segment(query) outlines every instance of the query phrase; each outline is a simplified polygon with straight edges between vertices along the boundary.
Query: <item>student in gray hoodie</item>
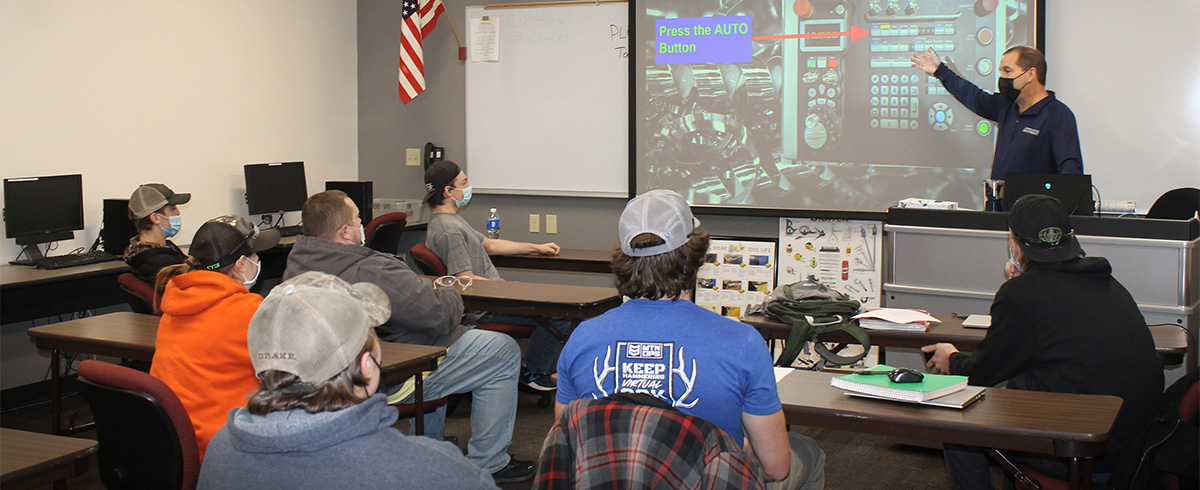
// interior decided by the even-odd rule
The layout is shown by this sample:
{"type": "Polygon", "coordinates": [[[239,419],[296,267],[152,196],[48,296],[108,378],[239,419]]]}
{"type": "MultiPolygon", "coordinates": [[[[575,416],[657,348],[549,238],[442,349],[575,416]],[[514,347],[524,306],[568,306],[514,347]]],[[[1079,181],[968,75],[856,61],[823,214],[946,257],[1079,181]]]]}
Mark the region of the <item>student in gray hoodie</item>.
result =
{"type": "Polygon", "coordinates": [[[496,489],[490,474],[465,459],[454,445],[422,437],[406,436],[390,426],[397,420],[397,412],[386,404],[386,396],[376,392],[381,375],[379,343],[371,329],[389,316],[390,304],[382,289],[367,283],[351,285],[331,275],[310,271],[275,287],[249,322],[247,341],[252,363],[261,382],[259,389],[250,395],[247,406],[230,411],[227,423],[210,442],[197,487],[204,489],[247,488],[418,488],[496,489]]]}
{"type": "MultiPolygon", "coordinates": [[[[446,347],[447,357],[425,381],[425,397],[436,398],[457,393],[472,393],[471,430],[467,459],[490,472],[499,483],[530,480],[535,473],[534,462],[514,459],[506,452],[511,445],[517,401],[517,384],[521,359],[520,349],[511,337],[495,332],[470,329],[461,325],[463,306],[460,292],[454,287],[436,289],[426,280],[419,277],[395,256],[365,247],[362,223],[357,206],[342,191],[324,191],[309,197],[302,209],[303,231],[290,252],[284,276],[285,280],[309,271],[318,271],[334,275],[350,283],[369,282],[381,288],[390,301],[391,314],[380,327],[383,340],[446,347]]],[[[444,427],[444,408],[425,418],[426,435],[441,440],[444,427]]]]}

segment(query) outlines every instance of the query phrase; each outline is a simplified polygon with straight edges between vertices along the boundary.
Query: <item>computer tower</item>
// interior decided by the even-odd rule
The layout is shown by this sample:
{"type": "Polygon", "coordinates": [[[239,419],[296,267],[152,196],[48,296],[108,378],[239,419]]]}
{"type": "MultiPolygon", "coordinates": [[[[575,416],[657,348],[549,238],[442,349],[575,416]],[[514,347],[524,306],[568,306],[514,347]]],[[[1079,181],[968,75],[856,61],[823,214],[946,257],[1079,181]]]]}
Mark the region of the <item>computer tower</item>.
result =
{"type": "Polygon", "coordinates": [[[128,207],[129,199],[103,199],[103,219],[102,228],[99,235],[102,248],[105,252],[115,255],[121,255],[128,246],[130,239],[138,234],[137,230],[129,216],[128,207]]]}
{"type": "Polygon", "coordinates": [[[358,207],[364,226],[372,220],[373,216],[373,181],[326,181],[326,190],[339,190],[345,192],[358,207]]]}

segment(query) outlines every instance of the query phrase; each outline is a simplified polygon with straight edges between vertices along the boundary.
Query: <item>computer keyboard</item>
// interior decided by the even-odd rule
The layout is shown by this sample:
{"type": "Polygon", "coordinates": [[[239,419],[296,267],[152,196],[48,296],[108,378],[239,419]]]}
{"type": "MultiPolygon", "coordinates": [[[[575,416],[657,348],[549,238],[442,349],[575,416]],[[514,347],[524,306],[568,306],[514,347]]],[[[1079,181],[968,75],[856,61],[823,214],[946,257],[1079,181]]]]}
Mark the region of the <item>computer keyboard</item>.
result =
{"type": "Polygon", "coordinates": [[[87,252],[83,253],[44,257],[33,262],[38,268],[52,270],[117,260],[121,257],[104,252],[87,252]]]}
{"type": "Polygon", "coordinates": [[[294,225],[290,226],[276,227],[282,237],[286,237],[295,236],[301,234],[302,230],[302,225],[294,225]]]}

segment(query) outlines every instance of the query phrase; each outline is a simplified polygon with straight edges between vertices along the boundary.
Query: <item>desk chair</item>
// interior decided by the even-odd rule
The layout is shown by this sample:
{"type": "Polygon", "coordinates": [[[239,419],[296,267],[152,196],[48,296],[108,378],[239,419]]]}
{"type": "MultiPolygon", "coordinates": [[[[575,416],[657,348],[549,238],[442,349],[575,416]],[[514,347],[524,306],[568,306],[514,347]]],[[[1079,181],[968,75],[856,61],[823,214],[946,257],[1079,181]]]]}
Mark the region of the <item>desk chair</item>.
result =
{"type": "Polygon", "coordinates": [[[540,453],[533,488],[539,490],[610,487],[615,488],[642,488],[653,484],[654,488],[763,488],[760,463],[741,451],[741,446],[719,427],[699,417],[685,414],[651,395],[622,393],[599,399],[578,399],[568,404],[547,436],[540,453]]]}
{"type": "Polygon", "coordinates": [[[105,487],[111,489],[153,488],[190,490],[196,487],[200,466],[198,445],[190,418],[175,393],[165,383],[145,373],[113,364],[87,359],[79,365],[80,387],[89,402],[96,423],[100,477],[105,487]]]}
{"type": "Polygon", "coordinates": [[[1167,192],[1158,198],[1147,213],[1146,218],[1157,219],[1189,220],[1200,210],[1200,189],[1194,188],[1177,188],[1167,192]]]}
{"type": "Polygon", "coordinates": [[[376,217],[367,224],[364,231],[366,246],[374,250],[395,255],[403,253],[399,248],[400,239],[406,226],[407,215],[403,212],[393,212],[376,217]]]}
{"type": "Polygon", "coordinates": [[[150,314],[159,314],[153,309],[154,293],[154,288],[131,273],[127,272],[119,275],[117,279],[120,288],[132,310],[137,313],[150,314]]]}

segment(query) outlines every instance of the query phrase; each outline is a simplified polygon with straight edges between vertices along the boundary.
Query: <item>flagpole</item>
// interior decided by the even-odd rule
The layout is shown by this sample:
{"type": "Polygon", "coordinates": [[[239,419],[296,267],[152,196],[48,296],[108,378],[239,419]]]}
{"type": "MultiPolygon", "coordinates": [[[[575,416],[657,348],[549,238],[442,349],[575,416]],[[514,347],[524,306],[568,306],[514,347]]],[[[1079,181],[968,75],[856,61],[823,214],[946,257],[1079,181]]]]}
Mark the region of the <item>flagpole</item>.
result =
{"type": "Polygon", "coordinates": [[[450,15],[446,15],[446,19],[449,24],[456,41],[458,47],[459,55],[459,60],[466,60],[466,53],[465,49],[461,43],[458,36],[450,15]]]}

